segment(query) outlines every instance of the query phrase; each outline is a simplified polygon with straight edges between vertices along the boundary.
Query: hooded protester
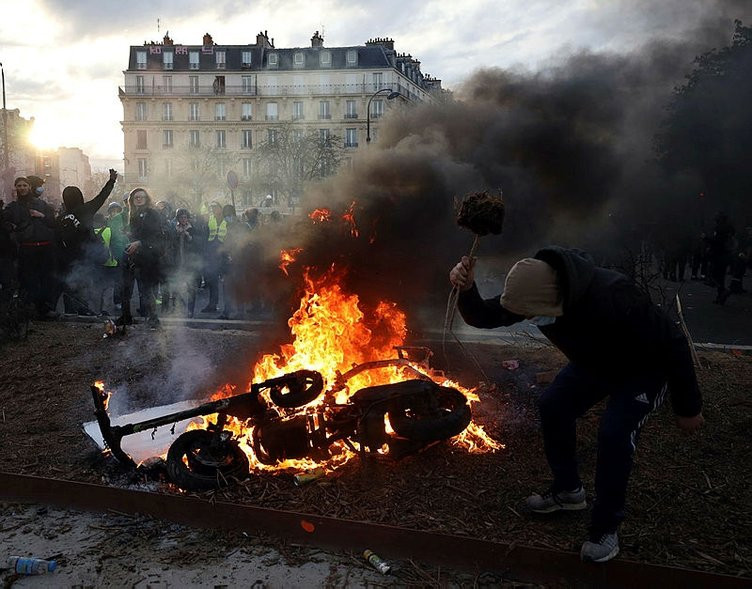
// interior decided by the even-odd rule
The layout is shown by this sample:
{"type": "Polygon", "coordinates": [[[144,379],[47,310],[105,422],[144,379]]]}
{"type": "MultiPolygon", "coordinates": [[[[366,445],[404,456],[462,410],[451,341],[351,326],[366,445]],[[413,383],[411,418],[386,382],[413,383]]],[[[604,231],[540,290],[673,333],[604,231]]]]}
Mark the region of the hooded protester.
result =
{"type": "Polygon", "coordinates": [[[109,169],[110,176],[98,195],[85,203],[81,190],[76,186],[66,186],[62,192],[63,204],[63,211],[58,221],[59,252],[58,261],[58,269],[66,312],[88,315],[93,315],[87,302],[92,280],[96,270],[109,258],[109,253],[94,233],[93,219],[98,210],[102,207],[112,190],[117,178],[117,170],[109,169]]]}
{"type": "Polygon", "coordinates": [[[128,220],[127,233],[130,240],[125,250],[126,256],[123,261],[122,313],[116,323],[120,325],[131,325],[133,321],[130,304],[133,292],[134,281],[138,280],[138,287],[142,303],[142,310],[147,319],[147,325],[152,328],[158,328],[160,323],[156,313],[155,296],[160,274],[160,260],[162,245],[162,223],[160,214],[151,206],[151,198],[144,188],[137,188],[131,191],[128,200],[128,220]]]}
{"type": "Polygon", "coordinates": [[[27,177],[19,177],[15,181],[16,200],[5,207],[4,220],[12,238],[18,247],[18,276],[23,300],[35,307],[38,317],[44,319],[52,319],[56,317],[55,308],[55,221],[53,209],[37,195],[32,192],[32,184],[27,177]]]}
{"type": "Polygon", "coordinates": [[[576,420],[599,401],[608,398],[599,429],[595,484],[596,492],[588,540],[582,545],[581,558],[587,561],[604,562],[619,554],[617,529],[624,516],[625,494],[640,431],[649,415],[661,404],[668,389],[679,428],[692,432],[703,426],[702,403],[688,341],[668,315],[623,274],[595,266],[590,256],[578,250],[552,246],[516,263],[507,275],[503,295],[483,300],[474,281],[474,259],[465,257],[450,271],[450,282],[460,290],[458,308],[467,325],[484,328],[508,326],[528,318],[570,361],[541,395],[538,403],[546,458],[553,473],[553,483],[547,491],[529,496],[526,503],[531,512],[546,514],[559,511],[587,509],[586,494],[576,467],[576,420]]]}

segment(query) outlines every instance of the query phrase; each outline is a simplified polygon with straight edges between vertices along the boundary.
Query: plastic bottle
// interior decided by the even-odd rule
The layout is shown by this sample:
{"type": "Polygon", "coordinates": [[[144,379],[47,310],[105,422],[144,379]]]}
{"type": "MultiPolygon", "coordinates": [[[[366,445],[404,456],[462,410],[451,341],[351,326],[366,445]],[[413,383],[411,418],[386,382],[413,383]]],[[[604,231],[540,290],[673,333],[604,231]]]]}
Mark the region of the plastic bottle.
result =
{"type": "Polygon", "coordinates": [[[385,575],[390,572],[391,568],[388,564],[371,550],[365,550],[363,554],[364,558],[377,570],[381,573],[385,575]]]}
{"type": "Polygon", "coordinates": [[[26,575],[41,575],[56,570],[57,564],[55,560],[46,560],[38,558],[30,557],[11,556],[8,560],[10,566],[15,573],[26,575]]]}

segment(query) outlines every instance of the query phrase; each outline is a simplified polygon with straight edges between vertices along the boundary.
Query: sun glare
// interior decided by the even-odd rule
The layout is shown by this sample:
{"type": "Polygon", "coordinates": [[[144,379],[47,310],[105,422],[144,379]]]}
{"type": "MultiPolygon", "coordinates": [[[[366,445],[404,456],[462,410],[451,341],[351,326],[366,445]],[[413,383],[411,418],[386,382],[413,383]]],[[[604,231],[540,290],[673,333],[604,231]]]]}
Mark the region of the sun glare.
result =
{"type": "Polygon", "coordinates": [[[53,149],[65,144],[64,138],[65,133],[61,125],[57,125],[52,121],[36,118],[31,132],[29,138],[33,145],[38,149],[53,149]]]}

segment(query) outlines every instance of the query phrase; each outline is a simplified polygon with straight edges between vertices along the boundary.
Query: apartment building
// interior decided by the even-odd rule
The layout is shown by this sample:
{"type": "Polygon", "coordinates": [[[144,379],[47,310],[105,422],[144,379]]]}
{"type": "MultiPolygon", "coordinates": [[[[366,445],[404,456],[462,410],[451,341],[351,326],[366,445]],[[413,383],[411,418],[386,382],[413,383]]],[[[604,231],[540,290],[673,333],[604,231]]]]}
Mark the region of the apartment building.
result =
{"type": "MultiPolygon", "coordinates": [[[[124,111],[123,124],[126,189],[141,186],[164,189],[183,168],[185,149],[209,147],[228,156],[217,161],[216,179],[222,179],[231,168],[243,183],[254,175],[253,148],[272,139],[281,125],[292,125],[301,132],[317,131],[322,138],[337,137],[347,155],[366,147],[367,134],[371,141],[378,141],[379,121],[394,100],[434,101],[442,94],[441,81],[421,73],[419,61],[410,55],[396,53],[393,39],[371,39],[361,46],[325,47],[323,37],[316,31],[307,47],[277,49],[265,30],[258,34],[254,44],[224,45],[216,42],[206,33],[200,45],[178,45],[166,34],[161,43],[146,43],[142,46],[131,46],[124,86],[118,90],[124,111]]],[[[217,195],[225,191],[224,180],[212,189],[217,195]]],[[[246,192],[247,205],[253,195],[246,192]]]]}

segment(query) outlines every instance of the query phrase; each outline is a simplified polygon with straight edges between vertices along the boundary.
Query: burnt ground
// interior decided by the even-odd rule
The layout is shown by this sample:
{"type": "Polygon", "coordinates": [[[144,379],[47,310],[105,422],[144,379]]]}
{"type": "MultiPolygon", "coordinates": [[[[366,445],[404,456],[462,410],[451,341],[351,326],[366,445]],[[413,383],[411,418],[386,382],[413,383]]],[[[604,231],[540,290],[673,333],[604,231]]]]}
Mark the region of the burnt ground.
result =
{"type": "MultiPolygon", "coordinates": [[[[526,346],[474,344],[469,347],[496,386],[481,388],[481,403],[475,407],[475,419],[506,448],[495,453],[473,455],[445,443],[396,462],[348,463],[335,476],[296,488],[290,474],[262,474],[216,494],[218,498],[269,507],[577,552],[586,530],[588,513],[565,514],[548,519],[532,517],[522,511],[523,497],[547,484],[548,475],[537,427],[535,404],[540,389],[565,360],[555,349],[526,346]],[[512,372],[498,368],[503,359],[518,359],[521,366],[512,372]]],[[[244,387],[259,346],[258,333],[169,327],[155,333],[137,325],[123,338],[102,339],[101,324],[55,323],[34,325],[27,340],[0,347],[0,470],[104,484],[125,484],[130,478],[112,458],[105,457],[81,431],[81,423],[92,419],[93,408],[88,387],[95,378],[105,380],[108,389],[119,390],[120,412],[205,396],[228,380],[244,387]]],[[[696,436],[683,435],[673,424],[670,408],[666,406],[647,422],[642,434],[628,497],[629,514],[620,532],[623,558],[743,576],[752,575],[752,514],[749,431],[752,424],[752,361],[749,355],[704,351],[699,379],[705,398],[706,428],[696,436]]],[[[578,425],[584,484],[592,491],[599,406],[578,425]]],[[[478,374],[470,368],[456,374],[467,386],[478,380],[478,374]]],[[[161,490],[173,492],[167,484],[161,490]]]]}

